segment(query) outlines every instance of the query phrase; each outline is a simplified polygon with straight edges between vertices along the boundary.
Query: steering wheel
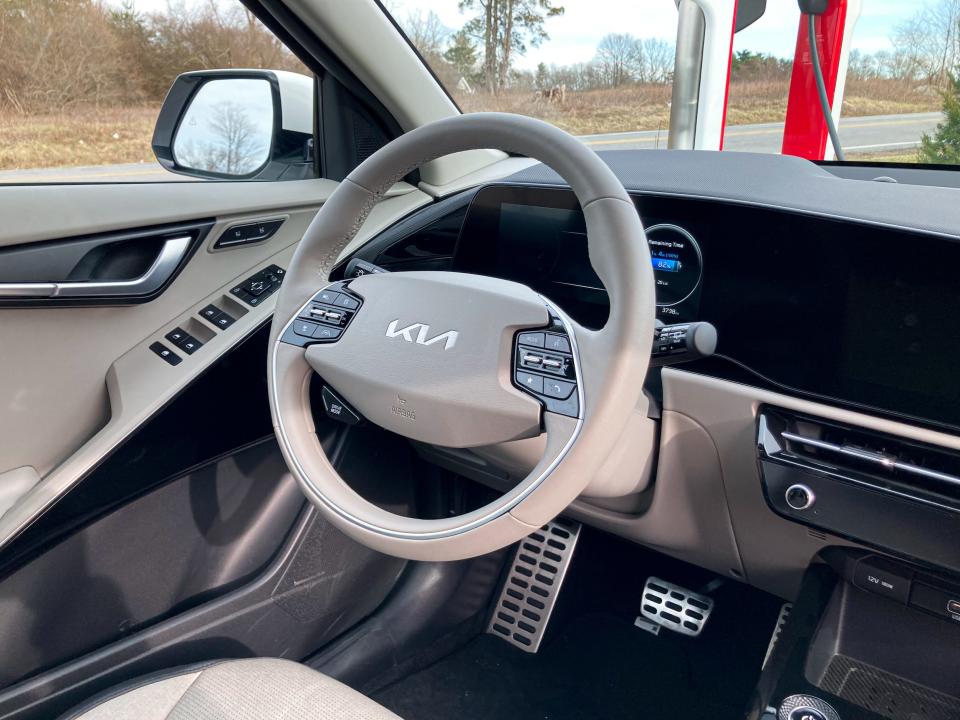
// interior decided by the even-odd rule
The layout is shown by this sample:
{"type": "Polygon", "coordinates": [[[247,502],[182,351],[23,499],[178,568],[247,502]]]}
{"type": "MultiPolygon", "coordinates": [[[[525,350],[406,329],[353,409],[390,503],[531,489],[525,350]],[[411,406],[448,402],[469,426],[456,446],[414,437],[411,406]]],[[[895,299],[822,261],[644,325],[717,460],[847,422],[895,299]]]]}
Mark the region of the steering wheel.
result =
{"type": "Polygon", "coordinates": [[[290,262],[273,317],[268,363],[269,397],[276,434],[288,466],[307,496],[333,524],[360,543],[385,553],[415,560],[456,560],[481,555],[514,543],[561,513],[582,491],[612,451],[640,397],[650,357],[655,319],[654,277],[644,231],[636,209],[620,181],[598,156],[575,138],[553,126],[528,117],[479,112],[434,122],[401,136],[365,160],[337,187],[310,225],[290,262]],[[555,169],[575,192],[585,217],[590,262],[610,296],[609,319],[601,330],[590,330],[571,320],[556,304],[524,285],[491,277],[451,272],[412,272],[373,274],[333,284],[327,278],[341,251],[353,239],[372,208],[395,182],[426,162],[454,152],[491,147],[537,159],[555,169]],[[312,418],[309,389],[313,372],[368,421],[407,438],[451,449],[488,446],[546,434],[544,455],[530,474],[510,491],[480,509],[454,517],[426,520],[396,515],[365,500],[340,477],[321,446],[312,418]]]}

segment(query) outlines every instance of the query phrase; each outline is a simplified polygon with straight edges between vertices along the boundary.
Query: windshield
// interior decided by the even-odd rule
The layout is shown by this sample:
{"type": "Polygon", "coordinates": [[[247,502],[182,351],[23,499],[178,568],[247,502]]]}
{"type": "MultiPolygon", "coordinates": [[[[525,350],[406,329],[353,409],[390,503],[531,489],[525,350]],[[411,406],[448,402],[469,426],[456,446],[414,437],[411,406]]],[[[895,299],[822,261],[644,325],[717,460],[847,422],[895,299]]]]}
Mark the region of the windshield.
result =
{"type": "MultiPolygon", "coordinates": [[[[598,150],[668,147],[679,19],[675,0],[393,0],[387,8],[463,112],[506,111],[542,118],[576,135],[598,150]]],[[[960,164],[960,32],[960,0],[930,0],[916,3],[897,0],[863,0],[859,14],[854,0],[829,0],[848,13],[842,51],[830,44],[830,17],[817,34],[827,87],[832,92],[840,144],[848,161],[867,163],[919,163],[960,164]]],[[[795,0],[768,0],[764,15],[734,35],[729,77],[714,93],[721,106],[726,95],[720,146],[708,149],[795,154],[815,159],[835,157],[824,125],[820,149],[801,132],[812,116],[818,126],[824,117],[816,96],[790,98],[806,78],[794,72],[795,58],[810,59],[803,45],[808,33],[795,0]]]]}

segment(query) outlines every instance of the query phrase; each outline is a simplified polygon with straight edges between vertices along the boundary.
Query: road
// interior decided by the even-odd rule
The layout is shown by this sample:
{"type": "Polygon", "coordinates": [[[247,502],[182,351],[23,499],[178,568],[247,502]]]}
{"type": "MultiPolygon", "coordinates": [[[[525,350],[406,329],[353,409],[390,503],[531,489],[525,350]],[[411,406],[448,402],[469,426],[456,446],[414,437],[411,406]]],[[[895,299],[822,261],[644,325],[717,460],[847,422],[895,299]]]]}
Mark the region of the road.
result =
{"type": "MultiPolygon", "coordinates": [[[[841,119],[839,131],[843,146],[849,152],[882,152],[908,149],[918,146],[923,132],[931,133],[942,119],[940,112],[913,114],[860,117],[841,119]]],[[[55,168],[32,170],[0,171],[0,183],[93,183],[187,181],[191,178],[171,173],[154,163],[135,163],[89,167],[55,168]]],[[[783,123],[729,126],[725,134],[724,150],[776,153],[780,153],[783,131],[783,123]]],[[[585,136],[581,138],[592,149],[648,149],[667,146],[667,132],[649,131],[632,132],[585,136]]]]}
{"type": "MultiPolygon", "coordinates": [[[[841,143],[845,150],[851,152],[881,152],[908,149],[918,146],[923,132],[931,133],[944,116],[938,112],[903,115],[893,115],[841,118],[839,129],[841,143]]],[[[751,125],[730,126],[725,130],[724,150],[770,153],[780,153],[783,135],[783,122],[751,125]]],[[[667,132],[644,131],[601,135],[583,136],[584,142],[593,149],[646,149],[667,146],[667,132]]]]}

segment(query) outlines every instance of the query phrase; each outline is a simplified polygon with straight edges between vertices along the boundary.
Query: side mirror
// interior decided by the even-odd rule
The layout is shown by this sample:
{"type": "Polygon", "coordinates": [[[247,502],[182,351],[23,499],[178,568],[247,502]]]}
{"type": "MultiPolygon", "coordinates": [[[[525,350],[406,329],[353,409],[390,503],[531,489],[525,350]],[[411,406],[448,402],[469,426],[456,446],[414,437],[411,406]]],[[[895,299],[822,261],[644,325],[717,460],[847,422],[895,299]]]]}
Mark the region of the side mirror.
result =
{"type": "Polygon", "coordinates": [[[174,82],[162,105],[155,128],[152,145],[155,156],[162,166],[173,172],[196,177],[243,180],[277,180],[300,179],[313,176],[313,124],[315,100],[313,79],[297,73],[267,70],[209,70],[181,74],[174,82]]]}

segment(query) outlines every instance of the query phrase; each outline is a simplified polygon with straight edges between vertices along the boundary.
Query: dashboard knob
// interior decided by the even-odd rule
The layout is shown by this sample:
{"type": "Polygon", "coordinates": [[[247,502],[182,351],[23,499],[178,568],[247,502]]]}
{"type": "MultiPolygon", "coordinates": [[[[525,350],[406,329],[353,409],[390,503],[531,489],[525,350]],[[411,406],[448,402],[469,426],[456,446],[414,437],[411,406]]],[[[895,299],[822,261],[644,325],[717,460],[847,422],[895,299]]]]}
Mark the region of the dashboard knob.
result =
{"type": "Polygon", "coordinates": [[[785,500],[788,506],[794,510],[801,511],[808,509],[815,503],[815,496],[812,490],[807,486],[800,484],[794,484],[787,489],[785,493],[785,500]]]}

